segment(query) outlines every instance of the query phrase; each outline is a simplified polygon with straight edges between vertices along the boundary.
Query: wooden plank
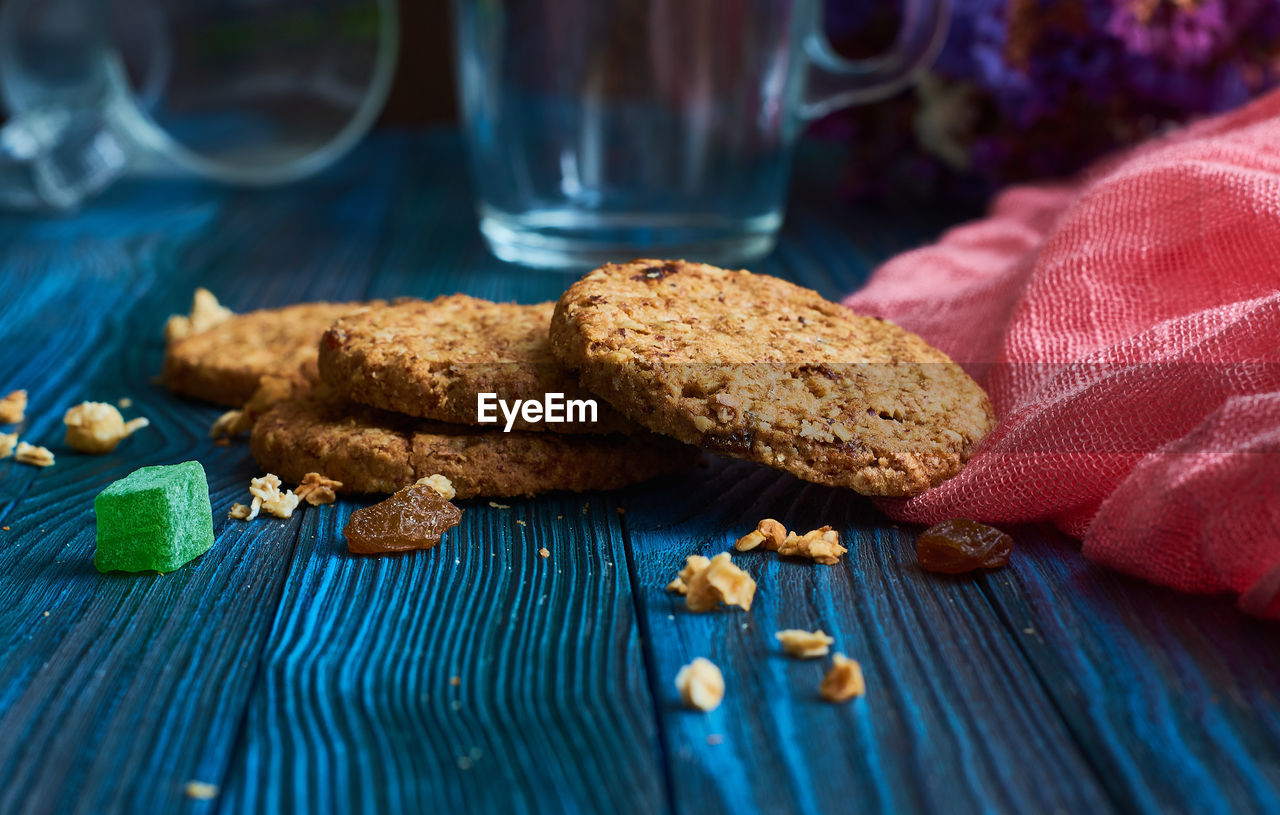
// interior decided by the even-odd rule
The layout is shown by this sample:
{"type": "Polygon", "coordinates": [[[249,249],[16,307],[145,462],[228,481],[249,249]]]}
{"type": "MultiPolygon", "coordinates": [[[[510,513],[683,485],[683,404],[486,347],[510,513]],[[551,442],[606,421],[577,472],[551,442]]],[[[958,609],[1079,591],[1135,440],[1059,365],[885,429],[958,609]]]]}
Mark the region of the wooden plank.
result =
{"type": "Polygon", "coordinates": [[[598,495],[509,500],[509,509],[496,509],[481,501],[464,502],[464,521],[434,550],[387,557],[351,556],[340,533],[355,502],[309,511],[271,638],[226,801],[232,811],[539,812],[655,812],[663,808],[662,777],[617,517],[598,495]]]}
{"type": "MultiPolygon", "coordinates": [[[[343,500],[336,510],[310,511],[275,624],[225,800],[232,811],[580,811],[655,812],[664,808],[663,775],[617,517],[601,495],[509,501],[510,510],[468,501],[463,523],[434,550],[387,558],[349,557],[340,529],[354,504],[343,500]],[[543,544],[552,552],[548,560],[536,555],[543,544]]],[[[430,182],[405,187],[393,206],[386,252],[366,294],[372,298],[457,292],[529,302],[557,297],[567,278],[508,267],[483,253],[470,208],[456,193],[466,187],[455,137],[435,133],[409,152],[399,171],[430,182]]]]}
{"type": "Polygon", "coordinates": [[[1190,596],[1157,587],[1088,564],[1080,557],[1079,544],[1052,531],[1028,529],[1017,532],[1018,545],[1010,568],[984,578],[985,590],[1012,630],[1022,633],[1021,643],[1072,732],[1090,757],[1108,790],[1125,811],[1152,813],[1276,813],[1280,792],[1280,627],[1244,616],[1223,599],[1190,596]]]}
{"type": "Polygon", "coordinates": [[[927,576],[914,567],[913,535],[888,526],[867,501],[848,492],[812,485],[744,463],[715,459],[684,478],[652,486],[623,500],[633,576],[660,714],[677,812],[1107,812],[1112,805],[1018,646],[975,582],[927,576]],[[663,589],[689,554],[713,555],[726,550],[762,516],[804,530],[831,523],[851,548],[840,564],[829,568],[759,553],[734,556],[760,584],[752,609],[695,614],[663,589]],[[823,629],[837,639],[835,648],[861,661],[867,678],[868,696],[843,706],[823,702],[816,692],[827,661],[790,659],[780,653],[773,634],[783,628],[823,629]],[[708,714],[682,709],[672,683],[678,668],[701,655],[721,666],[728,689],[723,706],[708,714]]]}
{"type": "Polygon", "coordinates": [[[169,811],[184,803],[184,782],[194,779],[220,781],[231,755],[302,518],[245,525],[225,520],[226,506],[242,497],[254,467],[245,447],[216,448],[206,432],[218,409],[181,402],[149,383],[160,366],[160,330],[166,313],[184,309],[196,284],[209,285],[238,308],[295,300],[307,292],[343,298],[363,290],[378,244],[381,203],[376,190],[351,197],[351,182],[379,169],[389,184],[395,173],[370,153],[310,184],[290,191],[230,194],[191,184],[127,185],[79,216],[57,220],[5,218],[0,229],[21,239],[7,245],[0,298],[6,342],[0,344],[0,383],[31,389],[33,406],[23,435],[49,445],[59,457],[55,467],[41,471],[8,462],[0,464],[0,483],[7,526],[0,549],[0,779],[0,812],[169,811]],[[212,551],[171,575],[99,575],[93,568],[93,495],[106,484],[141,465],[199,458],[209,474],[218,540],[212,551]],[[82,399],[115,400],[126,395],[135,401],[129,413],[148,416],[154,424],[105,457],[80,456],[60,445],[62,411],[82,399]],[[369,208],[342,216],[349,228],[335,231],[328,224],[340,204],[369,208]]]}

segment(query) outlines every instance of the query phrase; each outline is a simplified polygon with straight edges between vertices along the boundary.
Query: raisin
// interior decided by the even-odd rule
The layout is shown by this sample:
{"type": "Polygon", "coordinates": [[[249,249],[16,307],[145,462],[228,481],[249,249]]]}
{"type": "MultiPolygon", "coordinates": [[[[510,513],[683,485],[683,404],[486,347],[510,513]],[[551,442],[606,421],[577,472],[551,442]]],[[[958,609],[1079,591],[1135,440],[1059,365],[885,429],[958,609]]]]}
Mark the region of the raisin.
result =
{"type": "Polygon", "coordinates": [[[958,574],[981,569],[992,569],[1006,566],[1014,542],[1011,536],[995,528],[967,519],[952,519],[930,527],[919,536],[917,543],[917,555],[919,564],[924,570],[950,574],[958,574]]]}
{"type": "Polygon", "coordinates": [[[361,554],[374,554],[431,548],[439,543],[444,533],[459,524],[462,512],[432,487],[427,485],[405,487],[380,503],[353,512],[344,530],[350,552],[361,554]]]}

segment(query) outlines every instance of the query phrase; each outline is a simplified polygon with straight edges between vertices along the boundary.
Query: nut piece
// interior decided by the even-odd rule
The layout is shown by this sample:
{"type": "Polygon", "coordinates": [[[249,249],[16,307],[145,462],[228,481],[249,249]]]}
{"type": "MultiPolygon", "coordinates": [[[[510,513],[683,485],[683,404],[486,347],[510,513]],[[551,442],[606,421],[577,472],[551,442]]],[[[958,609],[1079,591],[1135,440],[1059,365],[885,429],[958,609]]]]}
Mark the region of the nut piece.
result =
{"type": "Polygon", "coordinates": [[[739,551],[749,551],[756,548],[765,541],[765,536],[756,529],[746,535],[738,539],[734,547],[739,551]]]}
{"type": "Polygon", "coordinates": [[[343,485],[340,481],[328,478],[316,472],[308,472],[294,493],[297,497],[304,500],[311,506],[318,506],[324,504],[332,504],[336,499],[336,490],[341,489],[343,485]]]}
{"type": "Polygon", "coordinates": [[[18,442],[18,433],[0,433],[0,459],[11,457],[18,442]]]}
{"type": "Polygon", "coordinates": [[[228,514],[228,518],[240,520],[251,520],[256,516],[258,509],[261,505],[260,499],[254,499],[257,501],[256,505],[252,510],[248,505],[234,502],[228,514]]]}
{"type": "Polygon", "coordinates": [[[829,653],[829,648],[835,640],[820,629],[812,632],[795,629],[787,629],[776,632],[775,637],[788,655],[799,658],[811,658],[823,656],[829,653]]]}
{"type": "Polygon", "coordinates": [[[19,441],[14,456],[16,461],[41,467],[52,466],[55,462],[53,453],[45,447],[33,445],[19,441]]]}
{"type": "Polygon", "coordinates": [[[28,398],[26,390],[14,390],[0,400],[0,423],[7,424],[12,424],[24,421],[28,398]]]}
{"type": "Polygon", "coordinates": [[[221,414],[213,423],[210,428],[210,438],[214,439],[225,438],[232,438],[250,429],[252,423],[247,411],[234,409],[221,414]]]}
{"type": "Polygon", "coordinates": [[[203,331],[230,318],[235,313],[220,305],[216,297],[205,288],[197,288],[194,293],[189,316],[171,315],[166,324],[164,332],[166,344],[203,331]]]}
{"type": "Polygon", "coordinates": [[[705,612],[716,608],[721,602],[749,610],[756,588],[756,583],[747,573],[732,563],[730,554],[726,551],[709,560],[700,556],[690,556],[679,577],[688,586],[685,595],[687,608],[695,612],[705,612]]]}
{"type": "Polygon", "coordinates": [[[715,664],[703,657],[697,657],[689,664],[681,668],[676,677],[675,684],[685,705],[705,712],[713,710],[721,704],[725,688],[723,675],[715,664]]]}
{"type": "Polygon", "coordinates": [[[865,691],[865,683],[860,664],[840,653],[835,653],[833,657],[833,665],[819,685],[819,693],[824,699],[834,702],[842,702],[863,695],[865,691]]]}
{"type": "MultiPolygon", "coordinates": [[[[279,489],[281,482],[278,476],[269,473],[262,477],[251,479],[250,491],[254,498],[254,511],[259,507],[268,513],[280,518],[289,518],[299,502],[298,496],[290,490],[282,494],[279,489]]],[[[250,519],[256,516],[256,512],[252,512],[250,519]]]]}
{"type": "Polygon", "coordinates": [[[757,548],[763,544],[766,550],[777,550],[784,541],[787,535],[785,527],[779,522],[771,518],[766,518],[759,522],[755,530],[742,537],[736,542],[735,547],[738,551],[749,551],[757,548]]]}
{"type": "Polygon", "coordinates": [[[798,537],[794,532],[788,534],[777,550],[780,555],[807,557],[821,564],[830,565],[837,563],[840,556],[848,551],[839,542],[839,534],[829,526],[824,526],[798,537]]]}
{"type": "Polygon", "coordinates": [[[758,523],[757,530],[765,539],[767,548],[771,550],[777,550],[783,543],[787,535],[787,531],[781,523],[771,518],[765,518],[758,523]]]}
{"type": "Polygon", "coordinates": [[[112,452],[122,440],[137,430],[149,425],[149,419],[137,418],[126,423],[117,408],[111,404],[96,402],[83,402],[69,409],[63,417],[66,428],[66,443],[74,449],[84,453],[101,454],[112,452]]]}
{"type": "Polygon", "coordinates": [[[681,577],[678,576],[667,584],[666,591],[681,595],[686,595],[688,590],[687,584],[685,582],[681,577]]]}
{"type": "Polygon", "coordinates": [[[430,486],[438,492],[447,501],[451,501],[456,495],[456,491],[449,478],[441,474],[435,474],[419,479],[414,485],[425,485],[430,486]]]}

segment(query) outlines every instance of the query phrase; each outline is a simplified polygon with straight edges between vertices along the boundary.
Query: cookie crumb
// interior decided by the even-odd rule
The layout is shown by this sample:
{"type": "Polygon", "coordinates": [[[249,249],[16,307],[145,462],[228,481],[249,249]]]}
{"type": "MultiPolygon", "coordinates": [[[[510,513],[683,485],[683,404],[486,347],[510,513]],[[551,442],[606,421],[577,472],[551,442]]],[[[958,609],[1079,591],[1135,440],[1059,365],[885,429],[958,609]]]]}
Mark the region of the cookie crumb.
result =
{"type": "Polygon", "coordinates": [[[835,640],[820,629],[812,632],[796,629],[787,629],[775,632],[775,637],[788,655],[800,658],[810,658],[823,656],[829,653],[829,648],[835,640]]]}
{"type": "Polygon", "coordinates": [[[756,529],[741,538],[736,542],[735,547],[738,551],[750,551],[763,544],[767,550],[774,551],[783,543],[787,535],[785,527],[775,519],[765,518],[758,523],[756,529]]]}
{"type": "Polygon", "coordinates": [[[78,451],[91,454],[105,454],[113,451],[122,440],[150,424],[149,420],[141,417],[125,422],[118,409],[111,404],[85,401],[67,410],[63,419],[66,430],[66,444],[78,451]]]}
{"type": "Polygon", "coordinates": [[[493,501],[489,501],[489,506],[496,509],[502,510],[506,510],[510,509],[510,505],[501,504],[493,501]]]}
{"type": "Polygon", "coordinates": [[[456,490],[449,478],[441,474],[434,474],[417,480],[414,485],[426,485],[431,487],[441,494],[444,499],[451,502],[456,496],[456,490]]]}
{"type": "Polygon", "coordinates": [[[269,473],[261,477],[251,479],[249,491],[253,497],[250,507],[246,510],[243,504],[234,504],[229,514],[230,518],[249,521],[258,517],[260,510],[264,510],[269,514],[285,519],[290,517],[299,504],[299,496],[291,490],[280,493],[281,482],[278,476],[269,473]]]}
{"type": "Polygon", "coordinates": [[[127,409],[132,407],[133,403],[132,399],[128,397],[123,397],[117,401],[117,407],[121,409],[127,409]]]}
{"type": "Polygon", "coordinates": [[[719,706],[723,698],[725,688],[723,676],[719,668],[706,658],[698,657],[689,664],[681,668],[676,677],[675,684],[685,705],[705,712],[713,710],[719,706]]]}
{"type": "Polygon", "coordinates": [[[461,682],[460,677],[455,675],[451,677],[449,681],[451,686],[455,687],[460,686],[461,682]]]}
{"type": "Polygon", "coordinates": [[[616,511],[618,515],[625,515],[627,510],[623,507],[618,507],[617,506],[616,511]]]}
{"type": "Polygon", "coordinates": [[[201,287],[194,291],[189,315],[171,315],[165,325],[164,336],[166,344],[206,330],[234,316],[234,312],[220,304],[215,296],[205,288],[201,287]]]}
{"type": "Polygon", "coordinates": [[[686,595],[688,591],[688,587],[683,578],[678,576],[667,584],[666,591],[672,593],[682,595],[686,595]]]}
{"type": "Polygon", "coordinates": [[[523,527],[527,527],[527,522],[521,519],[516,519],[517,524],[522,526],[523,527]]]}
{"type": "Polygon", "coordinates": [[[724,739],[722,735],[718,734],[709,734],[706,738],[706,743],[710,746],[715,746],[723,743],[724,739]]]}
{"type": "Polygon", "coordinates": [[[25,412],[28,401],[28,395],[26,390],[14,390],[0,400],[0,424],[12,424],[22,422],[25,417],[25,412]]]}
{"type": "Polygon", "coordinates": [[[220,790],[218,786],[212,783],[197,781],[189,781],[185,786],[185,793],[187,797],[196,800],[211,800],[219,796],[220,790]]]}
{"type": "Polygon", "coordinates": [[[549,558],[550,552],[546,547],[541,547],[538,551],[539,555],[544,558],[549,558]]]}
{"type": "Polygon", "coordinates": [[[252,422],[245,410],[233,409],[221,414],[212,424],[210,428],[210,438],[217,440],[233,438],[250,429],[252,422]]]}
{"type": "Polygon", "coordinates": [[[820,696],[829,701],[842,702],[865,694],[865,682],[860,663],[836,652],[833,656],[833,665],[819,685],[820,696]]]}
{"type": "Polygon", "coordinates": [[[689,610],[697,612],[712,611],[720,602],[749,610],[756,590],[756,583],[747,573],[732,563],[730,553],[723,552],[710,559],[698,555],[688,556],[684,569],[677,575],[686,585],[685,600],[689,610]]]}
{"type": "Polygon", "coordinates": [[[0,459],[4,459],[13,455],[16,446],[18,442],[18,433],[0,433],[0,459]]]}
{"type": "Polygon", "coordinates": [[[40,467],[47,467],[51,466],[56,462],[53,453],[45,447],[33,445],[18,441],[14,455],[16,461],[40,467]]]}
{"type": "Polygon", "coordinates": [[[799,536],[792,531],[777,548],[778,554],[785,556],[797,556],[806,557],[820,564],[833,566],[848,550],[839,543],[839,533],[828,525],[799,536]]]}
{"type": "Polygon", "coordinates": [[[294,493],[298,498],[304,500],[311,506],[334,503],[336,499],[336,490],[341,489],[343,485],[340,481],[334,480],[315,472],[307,472],[294,493]]]}
{"type": "Polygon", "coordinates": [[[240,503],[234,503],[228,513],[228,518],[238,520],[251,520],[255,518],[261,505],[261,499],[255,499],[255,504],[252,509],[247,505],[240,503]]]}

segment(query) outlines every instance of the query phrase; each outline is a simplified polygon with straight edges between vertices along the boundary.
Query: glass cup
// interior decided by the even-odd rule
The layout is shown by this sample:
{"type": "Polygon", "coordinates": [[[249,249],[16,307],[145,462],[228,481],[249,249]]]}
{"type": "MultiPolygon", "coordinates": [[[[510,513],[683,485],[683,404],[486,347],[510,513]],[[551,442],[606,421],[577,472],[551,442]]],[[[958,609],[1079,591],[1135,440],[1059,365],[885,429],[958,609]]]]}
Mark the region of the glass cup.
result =
{"type": "Polygon", "coordinates": [[[346,152],[369,128],[383,105],[393,75],[398,37],[395,0],[4,0],[0,5],[0,93],[11,117],[0,131],[0,204],[22,208],[65,209],[75,207],[124,173],[193,174],[234,184],[267,185],[295,180],[324,168],[346,152]]]}
{"type": "Polygon", "coordinates": [[[949,22],[949,0],[902,0],[902,25],[895,47],[877,59],[853,61],[838,57],[821,31],[820,0],[454,0],[458,75],[481,232],[500,259],[541,267],[580,267],[650,255],[737,264],[771,250],[781,224],[792,148],[805,123],[834,109],[882,98],[902,88],[938,53],[949,22]]]}

